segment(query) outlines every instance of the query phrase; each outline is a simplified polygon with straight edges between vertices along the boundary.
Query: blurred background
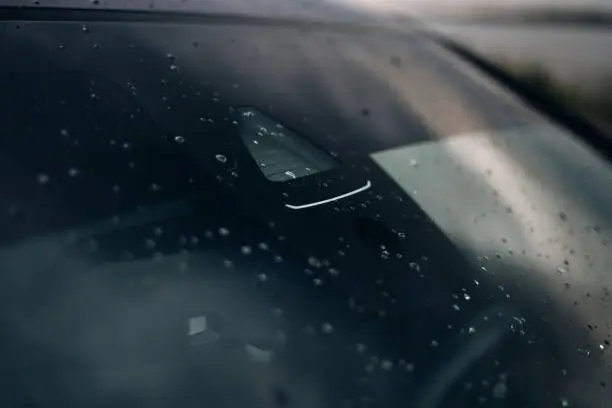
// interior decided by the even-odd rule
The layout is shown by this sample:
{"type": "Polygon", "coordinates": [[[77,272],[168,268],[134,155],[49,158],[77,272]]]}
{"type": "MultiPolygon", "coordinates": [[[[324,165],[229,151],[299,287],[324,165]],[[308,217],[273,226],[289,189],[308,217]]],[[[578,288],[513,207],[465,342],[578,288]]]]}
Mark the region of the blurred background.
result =
{"type": "Polygon", "coordinates": [[[564,105],[577,110],[598,125],[608,131],[612,129],[612,34],[612,0],[377,0],[343,0],[343,2],[357,8],[387,12],[398,15],[405,14],[418,18],[432,28],[465,45],[541,91],[551,96],[564,105]]]}
{"type": "Polygon", "coordinates": [[[553,97],[559,102],[578,111],[607,131],[612,130],[612,30],[612,0],[378,0],[344,0],[344,2],[358,8],[412,15],[436,30],[463,44],[527,82],[553,97]]]}
{"type": "Polygon", "coordinates": [[[499,0],[493,3],[480,0],[458,0],[453,2],[444,0],[433,0],[421,9],[422,14],[434,28],[469,46],[477,52],[502,66],[519,77],[554,97],[560,102],[579,111],[608,131],[612,128],[612,27],[612,0],[499,0]],[[438,3],[442,4],[438,9],[434,6],[438,3]]]}

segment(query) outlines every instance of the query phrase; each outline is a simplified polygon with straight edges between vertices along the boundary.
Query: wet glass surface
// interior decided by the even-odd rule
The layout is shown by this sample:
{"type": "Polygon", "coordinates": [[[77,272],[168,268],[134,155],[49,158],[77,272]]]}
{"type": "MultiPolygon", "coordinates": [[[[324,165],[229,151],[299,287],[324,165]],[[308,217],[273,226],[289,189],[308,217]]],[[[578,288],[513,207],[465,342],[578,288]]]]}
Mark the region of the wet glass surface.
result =
{"type": "Polygon", "coordinates": [[[0,49],[9,57],[0,69],[0,278],[1,406],[11,407],[347,407],[604,407],[609,395],[609,243],[611,166],[571,136],[520,106],[482,78],[458,68],[414,38],[349,34],[331,29],[300,32],[288,28],[107,24],[91,22],[9,24],[0,49]],[[253,107],[254,127],[235,119],[253,107]],[[279,145],[278,125],[291,131],[279,145]]]}

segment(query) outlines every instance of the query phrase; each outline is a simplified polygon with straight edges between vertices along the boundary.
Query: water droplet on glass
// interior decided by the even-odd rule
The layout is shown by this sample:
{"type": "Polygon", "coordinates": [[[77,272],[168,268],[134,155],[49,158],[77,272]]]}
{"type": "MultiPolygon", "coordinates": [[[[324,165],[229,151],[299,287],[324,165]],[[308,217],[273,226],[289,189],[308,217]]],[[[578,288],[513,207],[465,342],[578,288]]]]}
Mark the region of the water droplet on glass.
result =
{"type": "Polygon", "coordinates": [[[87,33],[89,32],[89,28],[85,25],[82,25],[81,30],[82,32],[87,33]]]}
{"type": "Polygon", "coordinates": [[[93,252],[93,251],[97,251],[99,247],[99,245],[97,241],[93,239],[90,239],[88,242],[88,249],[93,252]]]}
{"type": "Polygon", "coordinates": [[[189,237],[189,242],[192,246],[196,246],[200,243],[200,239],[194,235],[193,235],[189,237]]]}
{"type": "Polygon", "coordinates": [[[281,318],[283,315],[283,310],[280,308],[276,307],[271,309],[272,313],[275,318],[281,318]]]}
{"type": "Polygon", "coordinates": [[[150,189],[152,190],[150,191],[157,191],[161,190],[161,186],[159,184],[155,183],[151,183],[150,189]]]}
{"type": "Polygon", "coordinates": [[[315,286],[321,286],[323,285],[323,281],[319,278],[315,278],[314,280],[313,278],[313,282],[315,286]]]}
{"type": "Polygon", "coordinates": [[[335,268],[329,268],[329,270],[328,271],[331,276],[338,276],[339,274],[339,270],[335,268]]]}
{"type": "Polygon", "coordinates": [[[75,177],[79,174],[79,170],[73,167],[68,170],[68,175],[71,177],[75,177]]]}
{"type": "Polygon", "coordinates": [[[385,259],[386,260],[388,259],[390,254],[388,250],[384,249],[381,252],[381,258],[385,259]]]}
{"type": "Polygon", "coordinates": [[[261,273],[257,275],[258,280],[261,282],[266,282],[268,281],[268,277],[265,273],[261,273]]]}
{"type": "Polygon", "coordinates": [[[223,266],[228,269],[231,268],[233,268],[234,263],[230,260],[227,259],[223,260],[223,266]]]}
{"type": "Polygon", "coordinates": [[[174,137],[175,142],[179,143],[180,144],[184,143],[185,142],[185,138],[182,136],[178,135],[174,137]]]}
{"type": "Polygon", "coordinates": [[[258,247],[260,250],[267,251],[269,248],[267,244],[263,242],[262,242],[258,244],[258,247]]]}
{"type": "Polygon", "coordinates": [[[325,323],[322,324],[321,329],[324,334],[329,334],[333,332],[334,328],[330,323],[325,322],[325,323]]]}
{"type": "Polygon", "coordinates": [[[506,398],[506,394],[508,391],[508,387],[505,382],[501,381],[500,380],[493,388],[493,398],[498,399],[502,399],[506,398]]]}
{"type": "Polygon", "coordinates": [[[381,363],[381,368],[386,371],[390,371],[393,367],[393,363],[392,361],[388,359],[384,359],[381,363]]]}
{"type": "Polygon", "coordinates": [[[308,259],[308,264],[313,267],[316,268],[320,268],[322,265],[321,261],[317,258],[313,256],[309,256],[308,259]]]}
{"type": "Polygon", "coordinates": [[[145,240],[145,245],[147,249],[154,249],[156,247],[156,243],[152,238],[151,240],[150,238],[145,240]]]}
{"type": "Polygon", "coordinates": [[[37,175],[37,179],[39,184],[47,184],[50,180],[50,178],[48,174],[44,173],[41,173],[37,175]]]}
{"type": "Polygon", "coordinates": [[[420,271],[420,266],[415,262],[410,262],[409,267],[410,265],[410,268],[416,271],[420,271]]]}
{"type": "Polygon", "coordinates": [[[215,159],[218,161],[222,163],[226,163],[227,161],[227,157],[221,154],[217,154],[216,156],[215,154],[215,159]]]}
{"type": "Polygon", "coordinates": [[[365,344],[361,343],[357,343],[356,348],[357,352],[360,354],[364,353],[366,351],[367,347],[365,344]]]}
{"type": "Polygon", "coordinates": [[[418,167],[418,163],[416,159],[411,159],[410,164],[410,166],[414,168],[418,167]]]}
{"type": "Polygon", "coordinates": [[[225,237],[229,235],[230,233],[229,229],[228,229],[224,227],[220,227],[218,231],[220,236],[225,237]]]}
{"type": "Polygon", "coordinates": [[[432,340],[430,344],[432,348],[433,347],[436,347],[440,344],[435,340],[432,340]]]}
{"type": "Polygon", "coordinates": [[[245,245],[241,247],[241,253],[244,255],[250,255],[252,252],[252,250],[250,246],[245,245]]]}

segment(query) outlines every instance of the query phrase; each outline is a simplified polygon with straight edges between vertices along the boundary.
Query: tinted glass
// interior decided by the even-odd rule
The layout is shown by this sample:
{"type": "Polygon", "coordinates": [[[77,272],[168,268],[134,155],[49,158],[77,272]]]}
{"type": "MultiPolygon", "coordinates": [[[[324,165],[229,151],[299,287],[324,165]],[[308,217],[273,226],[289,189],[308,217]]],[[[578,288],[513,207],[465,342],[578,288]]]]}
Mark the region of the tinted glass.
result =
{"type": "Polygon", "coordinates": [[[237,114],[241,137],[249,151],[266,178],[272,181],[280,181],[291,180],[329,170],[337,166],[335,160],[315,146],[299,136],[279,123],[252,108],[239,108],[237,114]]]}
{"type": "Polygon", "coordinates": [[[224,20],[222,24],[151,20],[145,14],[86,14],[105,21],[78,21],[79,14],[56,15],[42,8],[28,21],[4,21],[0,73],[0,290],[0,407],[69,407],[362,408],[403,407],[605,407],[610,400],[609,339],[610,236],[612,213],[611,166],[571,135],[546,122],[496,86],[419,37],[305,24],[299,29],[287,25],[224,20]]]}

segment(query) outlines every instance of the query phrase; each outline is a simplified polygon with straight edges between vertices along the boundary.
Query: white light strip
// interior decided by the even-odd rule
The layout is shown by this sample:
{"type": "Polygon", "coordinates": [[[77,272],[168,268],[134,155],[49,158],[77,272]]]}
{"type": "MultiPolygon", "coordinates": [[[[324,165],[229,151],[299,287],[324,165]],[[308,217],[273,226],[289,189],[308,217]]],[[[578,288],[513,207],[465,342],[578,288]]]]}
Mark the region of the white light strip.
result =
{"type": "Polygon", "coordinates": [[[357,189],[344,194],[340,195],[334,197],[319,201],[305,204],[301,205],[297,205],[285,204],[286,207],[293,210],[299,210],[317,206],[325,204],[331,202],[336,201],[355,195],[364,191],[368,190],[372,185],[371,181],[368,180],[365,185],[357,189]]]}

